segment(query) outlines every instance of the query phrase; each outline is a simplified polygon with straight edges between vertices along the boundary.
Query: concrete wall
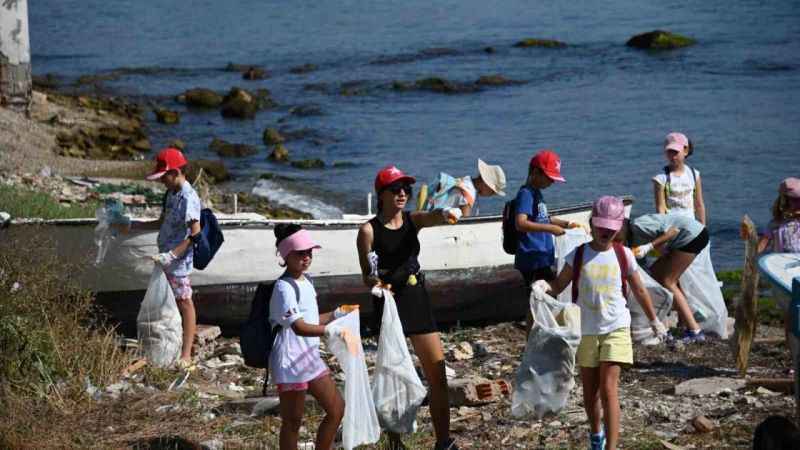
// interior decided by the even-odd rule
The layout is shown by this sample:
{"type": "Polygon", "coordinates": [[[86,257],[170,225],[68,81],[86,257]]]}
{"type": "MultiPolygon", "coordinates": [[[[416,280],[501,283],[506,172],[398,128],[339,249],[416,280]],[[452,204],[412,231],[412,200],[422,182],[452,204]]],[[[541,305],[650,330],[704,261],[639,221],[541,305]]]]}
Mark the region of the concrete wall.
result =
{"type": "Polygon", "coordinates": [[[16,108],[27,108],[31,94],[30,44],[29,37],[27,0],[0,0],[0,105],[9,106],[16,108]]]}

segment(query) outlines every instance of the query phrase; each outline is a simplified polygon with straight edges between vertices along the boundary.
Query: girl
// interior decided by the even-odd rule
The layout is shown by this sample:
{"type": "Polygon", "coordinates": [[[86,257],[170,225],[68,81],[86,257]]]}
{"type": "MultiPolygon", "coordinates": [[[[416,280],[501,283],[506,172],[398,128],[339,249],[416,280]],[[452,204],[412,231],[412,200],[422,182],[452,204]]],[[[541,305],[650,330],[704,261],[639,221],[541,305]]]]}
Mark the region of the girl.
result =
{"type": "MultiPolygon", "coordinates": [[[[378,214],[359,228],[357,246],[363,281],[370,288],[378,284],[391,284],[394,290],[400,321],[405,335],[409,337],[421,364],[430,388],[430,411],[436,436],[436,449],[458,450],[449,434],[450,411],[443,350],[425,284],[424,276],[420,271],[417,258],[421,249],[417,234],[421,228],[458,221],[460,210],[453,208],[442,210],[406,212],[404,209],[412,193],[411,185],[416,181],[393,165],[380,170],[375,179],[375,188],[378,199],[378,214]],[[378,276],[374,277],[369,260],[371,251],[378,255],[378,276]],[[416,282],[410,281],[410,275],[415,275],[416,282]]],[[[373,296],[378,324],[382,316],[383,300],[373,296]]],[[[390,434],[390,445],[394,448],[405,448],[397,435],[390,434]]]]}
{"type": "Polygon", "coordinates": [[[613,241],[624,223],[624,206],[621,199],[610,196],[603,196],[594,203],[590,222],[592,241],[577,248],[565,257],[566,263],[557,278],[550,284],[543,280],[534,283],[534,289],[540,288],[557,295],[573,280],[577,282],[577,298],[573,298],[581,309],[581,338],[576,357],[582,379],[585,410],[590,422],[590,442],[592,450],[615,449],[619,443],[620,409],[618,395],[618,385],[622,365],[633,364],[633,353],[630,332],[631,318],[623,291],[629,285],[648,318],[656,336],[663,337],[667,332],[666,328],[657,318],[648,293],[638,273],[638,266],[631,250],[613,241]],[[605,433],[601,427],[601,419],[604,423],[605,433]],[[578,273],[573,272],[575,267],[579,267],[578,273]],[[623,280],[623,274],[627,274],[627,278],[623,280]]]}
{"type": "Polygon", "coordinates": [[[650,268],[653,278],[673,294],[673,306],[686,329],[682,339],[684,343],[705,342],[705,336],[694,317],[685,295],[679,284],[679,279],[699,253],[709,245],[709,235],[705,226],[692,218],[682,214],[647,214],[626,222],[617,238],[632,247],[636,258],[643,258],[654,248],[660,256],[650,268]]]}
{"type": "Polygon", "coordinates": [[[344,414],[344,402],[319,352],[319,336],[337,334],[349,342],[354,339],[346,330],[325,326],[337,316],[336,312],[319,314],[315,289],[304,273],[309,269],[313,258],[313,250],[322,248],[314,242],[307,231],[295,224],[277,224],[274,230],[278,252],[285,262],[286,271],[275,284],[270,303],[270,325],[278,330],[270,356],[270,368],[273,382],[277,384],[280,402],[281,427],[280,434],[280,450],[297,449],[298,436],[303,417],[306,391],[310,391],[326,413],[317,433],[315,448],[327,450],[332,449],[337,430],[344,414]]]}
{"type": "Polygon", "coordinates": [[[664,167],[663,172],[653,178],[656,211],[660,213],[678,213],[692,217],[702,224],[706,224],[706,214],[703,197],[702,186],[699,172],[684,162],[693,152],[692,142],[682,133],[672,132],[666,136],[664,150],[668,165],[664,167]]]}
{"type": "Polygon", "coordinates": [[[773,205],[772,212],[773,218],[769,225],[767,233],[760,238],[758,246],[759,253],[764,252],[771,242],[773,252],[785,252],[800,253],[800,179],[791,177],[782,181],[779,187],[779,195],[773,205]]]}

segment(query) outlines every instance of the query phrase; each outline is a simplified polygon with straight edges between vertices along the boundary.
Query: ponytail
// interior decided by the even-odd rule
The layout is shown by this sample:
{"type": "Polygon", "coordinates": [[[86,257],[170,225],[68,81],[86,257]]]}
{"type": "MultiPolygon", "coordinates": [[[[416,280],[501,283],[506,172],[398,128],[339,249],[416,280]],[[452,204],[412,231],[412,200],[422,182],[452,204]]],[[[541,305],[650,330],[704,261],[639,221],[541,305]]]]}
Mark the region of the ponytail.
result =
{"type": "Polygon", "coordinates": [[[280,242],[302,229],[300,225],[292,223],[279,223],[274,227],[274,232],[276,239],[276,248],[280,243],[280,242]]]}

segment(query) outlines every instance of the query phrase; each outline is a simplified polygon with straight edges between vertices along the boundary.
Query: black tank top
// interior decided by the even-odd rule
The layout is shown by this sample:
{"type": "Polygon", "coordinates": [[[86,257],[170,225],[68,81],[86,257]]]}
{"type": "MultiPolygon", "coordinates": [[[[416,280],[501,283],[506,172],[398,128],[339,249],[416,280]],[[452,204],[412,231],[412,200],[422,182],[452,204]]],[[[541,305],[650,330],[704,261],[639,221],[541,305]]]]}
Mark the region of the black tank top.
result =
{"type": "Polygon", "coordinates": [[[378,254],[378,268],[382,279],[385,274],[394,272],[396,269],[405,263],[413,256],[418,256],[420,252],[420,245],[417,234],[417,230],[410,217],[410,213],[403,211],[403,224],[399,229],[395,230],[389,229],[379,220],[377,216],[369,221],[373,229],[373,250],[378,254]]]}

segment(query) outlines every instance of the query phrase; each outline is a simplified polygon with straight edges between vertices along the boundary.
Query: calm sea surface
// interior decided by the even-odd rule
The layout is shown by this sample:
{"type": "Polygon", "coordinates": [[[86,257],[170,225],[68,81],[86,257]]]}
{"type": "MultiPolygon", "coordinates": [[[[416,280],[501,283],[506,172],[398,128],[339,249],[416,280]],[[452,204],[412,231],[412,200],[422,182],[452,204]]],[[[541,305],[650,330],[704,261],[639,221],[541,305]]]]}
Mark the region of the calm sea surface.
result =
{"type": "MultiPolygon", "coordinates": [[[[364,212],[365,198],[377,169],[391,162],[424,181],[443,171],[456,175],[475,174],[477,157],[505,166],[512,195],[523,181],[528,159],[537,149],[549,147],[561,153],[566,182],[545,192],[550,207],[591,200],[603,194],[633,194],[637,200],[634,215],[654,211],[651,179],[663,167],[662,139],[670,130],[684,131],[697,145],[690,163],[701,172],[713,243],[713,258],[718,269],[741,266],[742,244],[736,239],[739,219],[747,212],[761,225],[766,224],[779,181],[800,171],[800,2],[787,0],[766,2],[741,0],[692,2],[659,1],[551,2],[451,0],[427,1],[203,1],[169,2],[146,0],[42,0],[29,3],[34,73],[74,77],[128,67],[169,69],[125,76],[106,84],[110,90],[184,112],[179,126],[149,124],[156,149],[177,136],[187,142],[189,158],[214,157],[207,147],[213,137],[260,146],[259,155],[226,162],[236,175],[238,187],[251,189],[263,172],[279,172],[296,180],[279,185],[262,181],[257,192],[326,217],[347,212],[364,212]],[[171,97],[193,86],[225,91],[233,86],[270,89],[280,108],[260,112],[255,120],[225,120],[216,112],[187,111],[171,97]],[[457,95],[391,90],[391,82],[438,76],[464,83],[493,73],[526,83],[457,95]],[[264,128],[313,129],[313,135],[287,144],[294,158],[322,158],[330,168],[318,171],[301,171],[268,162],[261,134],[264,128]],[[700,41],[695,47],[655,55],[624,47],[629,36],[658,28],[688,35],[700,41]],[[273,75],[261,81],[243,81],[238,74],[221,70],[230,62],[265,66],[273,75]],[[511,45],[525,37],[554,38],[570,44],[566,49],[518,49],[511,45]],[[314,105],[322,114],[302,117],[288,111],[295,105],[314,105]],[[318,70],[298,76],[288,69],[303,64],[316,64],[318,70]],[[341,95],[343,87],[358,95],[341,95]]],[[[481,203],[482,213],[500,212],[500,199],[481,203]]]]}

